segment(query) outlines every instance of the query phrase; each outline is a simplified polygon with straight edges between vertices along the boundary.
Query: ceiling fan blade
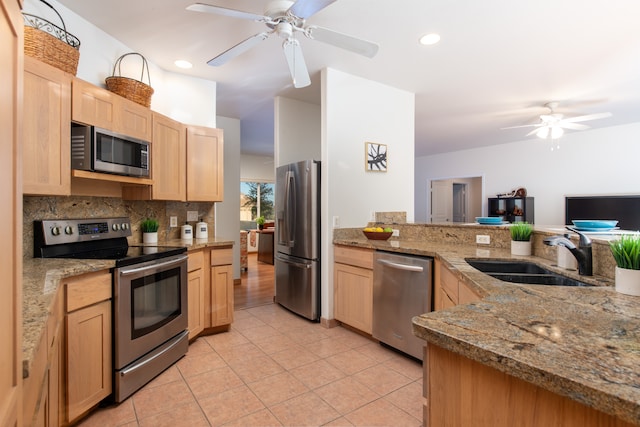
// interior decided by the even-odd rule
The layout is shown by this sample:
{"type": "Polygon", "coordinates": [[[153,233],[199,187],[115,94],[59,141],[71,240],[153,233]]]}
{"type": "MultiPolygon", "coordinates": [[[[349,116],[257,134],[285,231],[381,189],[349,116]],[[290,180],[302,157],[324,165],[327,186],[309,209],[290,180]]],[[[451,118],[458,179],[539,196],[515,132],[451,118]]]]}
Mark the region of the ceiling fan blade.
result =
{"type": "Polygon", "coordinates": [[[286,58],[293,81],[294,87],[301,88],[310,85],[310,79],[299,42],[295,39],[291,38],[284,41],[283,46],[284,53],[286,58]]]}
{"type": "Polygon", "coordinates": [[[499,128],[502,130],[509,129],[521,128],[528,127],[539,127],[543,125],[542,123],[537,123],[539,124],[532,124],[515,126],[499,128]]]}
{"type": "Polygon", "coordinates": [[[264,16],[238,10],[232,9],[200,3],[195,3],[186,7],[186,10],[198,12],[211,13],[230,17],[251,20],[260,22],[264,21],[265,22],[269,20],[269,18],[264,16]]]}
{"type": "Polygon", "coordinates": [[[230,60],[241,54],[245,52],[262,41],[269,37],[269,33],[263,32],[250,37],[239,43],[215,57],[207,62],[208,65],[215,66],[219,66],[224,64],[230,60]]]}
{"type": "Polygon", "coordinates": [[[310,38],[365,56],[372,59],[378,52],[379,46],[375,43],[361,39],[321,27],[315,26],[309,26],[304,34],[310,38]]]}
{"type": "Polygon", "coordinates": [[[306,19],[328,6],[337,0],[298,0],[289,8],[288,12],[299,18],[306,19]]]}
{"type": "Polygon", "coordinates": [[[559,127],[560,127],[573,130],[585,130],[590,128],[590,126],[585,125],[581,124],[568,122],[566,120],[559,123],[559,127]]]}
{"type": "Polygon", "coordinates": [[[535,129],[526,134],[525,136],[529,136],[537,133],[540,129],[538,128],[535,129]]]}
{"type": "Polygon", "coordinates": [[[593,114],[574,117],[563,119],[563,123],[570,122],[579,122],[592,120],[609,117],[613,115],[609,112],[606,112],[602,113],[597,113],[593,114]]]}

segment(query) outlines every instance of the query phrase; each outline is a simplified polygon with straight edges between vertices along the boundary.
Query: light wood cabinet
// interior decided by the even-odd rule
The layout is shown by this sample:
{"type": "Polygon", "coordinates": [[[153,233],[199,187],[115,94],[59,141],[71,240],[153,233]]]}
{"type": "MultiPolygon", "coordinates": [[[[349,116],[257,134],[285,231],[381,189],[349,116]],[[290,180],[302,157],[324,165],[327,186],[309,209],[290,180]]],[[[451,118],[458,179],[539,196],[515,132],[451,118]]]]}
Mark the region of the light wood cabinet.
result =
{"type": "Polygon", "coordinates": [[[111,393],[112,387],[111,289],[111,274],[107,271],[89,274],[66,280],[64,284],[66,292],[66,347],[65,379],[66,387],[66,401],[65,422],[73,422],[111,393]]]}
{"type": "Polygon", "coordinates": [[[461,280],[438,259],[436,258],[434,268],[434,310],[441,310],[460,304],[467,304],[478,300],[481,298],[461,280]]]}
{"type": "Polygon", "coordinates": [[[210,326],[215,327],[229,325],[233,322],[234,300],[233,277],[233,256],[232,247],[211,250],[210,299],[210,306],[211,310],[210,317],[210,326]]]}
{"type": "Polygon", "coordinates": [[[25,194],[42,195],[69,195],[71,191],[70,156],[71,85],[72,76],[58,69],[30,57],[26,56],[24,64],[23,157],[23,190],[25,194]]]}
{"type": "Polygon", "coordinates": [[[186,180],[188,201],[197,201],[210,202],[223,201],[223,179],[224,175],[223,166],[223,130],[203,127],[189,126],[187,130],[187,175],[186,180]]]}
{"type": "Polygon", "coordinates": [[[204,330],[205,318],[205,285],[203,272],[204,258],[203,251],[189,253],[188,258],[188,319],[189,339],[193,339],[204,330]]]}
{"type": "Polygon", "coordinates": [[[334,315],[335,319],[371,335],[372,331],[373,285],[373,251],[368,249],[334,246],[334,315]]]}
{"type": "Polygon", "coordinates": [[[186,171],[187,167],[186,152],[186,129],[184,125],[178,122],[157,113],[153,113],[153,129],[151,155],[152,178],[154,182],[152,186],[152,199],[157,200],[169,200],[182,201],[186,200],[186,171]]]}
{"type": "Polygon", "coordinates": [[[23,21],[20,9],[21,3],[11,0],[0,0],[0,37],[2,44],[0,51],[1,70],[0,87],[0,149],[3,154],[0,158],[0,196],[3,202],[3,207],[0,211],[0,221],[8,231],[4,244],[0,245],[0,344],[0,414],[0,426],[19,426],[23,424],[22,411],[22,275],[22,159],[21,154],[23,115],[23,21]]]}
{"type": "Polygon", "coordinates": [[[88,125],[92,125],[146,141],[151,141],[152,133],[152,125],[151,110],[141,105],[137,104],[103,88],[94,85],[78,78],[73,78],[72,87],[72,99],[71,112],[73,121],[88,125]]]}
{"type": "Polygon", "coordinates": [[[631,427],[631,424],[563,396],[557,394],[437,346],[429,342],[424,365],[425,376],[424,395],[426,401],[424,425],[429,426],[509,427],[514,426],[528,427],[545,426],[602,427],[631,427]]]}

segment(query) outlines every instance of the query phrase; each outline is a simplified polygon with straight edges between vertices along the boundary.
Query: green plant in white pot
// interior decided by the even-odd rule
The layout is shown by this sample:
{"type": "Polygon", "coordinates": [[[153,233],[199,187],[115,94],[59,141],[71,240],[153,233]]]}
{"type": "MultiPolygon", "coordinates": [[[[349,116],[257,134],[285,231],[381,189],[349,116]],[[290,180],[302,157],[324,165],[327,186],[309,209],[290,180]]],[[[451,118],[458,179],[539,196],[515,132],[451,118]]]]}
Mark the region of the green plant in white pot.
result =
{"type": "Polygon", "coordinates": [[[147,218],[141,222],[141,229],[143,233],[143,243],[157,243],[158,239],[158,235],[159,223],[156,219],[152,218],[147,218]]]}
{"type": "Polygon", "coordinates": [[[640,296],[640,234],[632,234],[630,235],[623,235],[620,239],[610,242],[610,248],[613,256],[616,262],[615,277],[615,288],[618,292],[630,295],[640,296]]]}
{"type": "Polygon", "coordinates": [[[518,222],[510,225],[511,245],[511,251],[512,255],[525,256],[530,256],[532,252],[531,247],[531,238],[533,231],[533,226],[526,222],[518,222]]]}

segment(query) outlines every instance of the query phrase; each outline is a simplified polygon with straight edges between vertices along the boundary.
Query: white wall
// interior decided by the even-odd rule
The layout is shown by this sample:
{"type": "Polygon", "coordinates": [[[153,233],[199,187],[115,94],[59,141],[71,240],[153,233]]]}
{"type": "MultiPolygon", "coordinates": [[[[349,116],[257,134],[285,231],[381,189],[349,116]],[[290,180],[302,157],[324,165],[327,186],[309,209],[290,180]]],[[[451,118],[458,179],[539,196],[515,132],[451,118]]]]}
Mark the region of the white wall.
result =
{"type": "Polygon", "coordinates": [[[640,123],[627,125],[579,132],[568,132],[559,140],[560,148],[552,150],[550,141],[533,138],[512,143],[416,158],[415,200],[416,218],[422,217],[422,212],[429,212],[428,180],[444,176],[485,176],[485,197],[490,197],[521,187],[527,188],[528,196],[535,197],[535,224],[552,225],[564,224],[564,195],[623,194],[640,194],[640,183],[637,178],[638,160],[640,156],[640,144],[637,139],[640,134],[640,123]]]}
{"type": "Polygon", "coordinates": [[[275,182],[275,175],[274,158],[271,156],[264,156],[241,154],[240,163],[240,181],[267,182],[275,182]]]}
{"type": "Polygon", "coordinates": [[[275,144],[274,157],[275,165],[279,166],[305,160],[321,160],[321,111],[320,106],[313,104],[277,96],[274,102],[275,116],[274,138],[275,144]]]}
{"type": "MultiPolygon", "coordinates": [[[[216,127],[216,82],[205,80],[163,70],[149,62],[151,86],[154,90],[151,100],[151,109],[186,124],[216,127]]],[[[104,82],[113,72],[114,65],[118,57],[133,50],[112,36],[103,31],[54,0],[49,1],[63,17],[68,31],[80,40],[80,58],[76,76],[97,86],[106,87],[104,82]]],[[[59,24],[59,19],[50,8],[37,0],[25,0],[24,11],[59,24]]],[[[141,76],[142,64],[140,57],[129,56],[122,62],[121,75],[139,80],[141,76]]],[[[146,73],[142,81],[148,84],[146,73]]]]}
{"type": "Polygon", "coordinates": [[[407,211],[407,221],[413,221],[414,209],[414,123],[415,99],[414,94],[328,68],[322,71],[322,249],[322,318],[333,319],[333,282],[332,217],[339,217],[340,227],[364,227],[369,220],[371,211],[407,211]],[[388,172],[365,172],[365,145],[366,141],[386,144],[388,149],[388,172]]]}
{"type": "Polygon", "coordinates": [[[218,116],[217,119],[218,127],[224,130],[224,201],[215,204],[215,236],[235,241],[233,248],[233,257],[234,279],[240,279],[241,274],[240,267],[240,237],[239,233],[240,227],[239,209],[240,191],[240,168],[231,166],[240,164],[240,143],[241,139],[240,120],[218,116]]]}

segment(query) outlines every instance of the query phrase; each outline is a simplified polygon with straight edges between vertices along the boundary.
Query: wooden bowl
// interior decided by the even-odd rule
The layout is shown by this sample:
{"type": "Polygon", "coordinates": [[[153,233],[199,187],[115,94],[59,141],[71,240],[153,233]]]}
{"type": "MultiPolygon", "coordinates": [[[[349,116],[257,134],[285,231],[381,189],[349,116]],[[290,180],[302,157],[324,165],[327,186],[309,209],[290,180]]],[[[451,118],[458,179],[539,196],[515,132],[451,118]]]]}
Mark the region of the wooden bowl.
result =
{"type": "Polygon", "coordinates": [[[363,232],[368,239],[373,240],[386,240],[390,238],[393,233],[391,232],[373,232],[363,231],[363,232]]]}

